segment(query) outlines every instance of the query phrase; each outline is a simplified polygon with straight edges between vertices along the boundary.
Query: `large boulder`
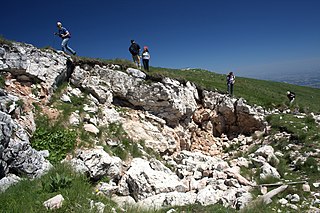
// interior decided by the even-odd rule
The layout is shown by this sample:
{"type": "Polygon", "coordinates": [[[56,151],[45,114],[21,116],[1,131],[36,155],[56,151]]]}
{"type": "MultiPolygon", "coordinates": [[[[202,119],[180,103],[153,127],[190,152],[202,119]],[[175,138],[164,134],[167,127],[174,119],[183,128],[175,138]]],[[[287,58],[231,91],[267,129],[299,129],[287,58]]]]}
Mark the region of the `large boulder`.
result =
{"type": "Polygon", "coordinates": [[[122,172],[122,167],[123,167],[121,159],[117,157],[113,157],[106,153],[101,146],[97,146],[97,147],[89,149],[80,149],[76,150],[74,158],[70,159],[66,159],[65,161],[70,163],[74,167],[76,171],[83,173],[87,173],[90,178],[94,180],[98,180],[104,176],[108,176],[112,179],[118,180],[122,172]]]}
{"type": "Polygon", "coordinates": [[[139,158],[134,158],[131,163],[130,167],[122,177],[119,183],[119,193],[125,196],[130,195],[137,201],[143,200],[151,196],[162,193],[175,192],[186,192],[188,188],[187,186],[183,184],[175,174],[161,163],[160,161],[152,159],[150,162],[146,160],[139,158]]]}

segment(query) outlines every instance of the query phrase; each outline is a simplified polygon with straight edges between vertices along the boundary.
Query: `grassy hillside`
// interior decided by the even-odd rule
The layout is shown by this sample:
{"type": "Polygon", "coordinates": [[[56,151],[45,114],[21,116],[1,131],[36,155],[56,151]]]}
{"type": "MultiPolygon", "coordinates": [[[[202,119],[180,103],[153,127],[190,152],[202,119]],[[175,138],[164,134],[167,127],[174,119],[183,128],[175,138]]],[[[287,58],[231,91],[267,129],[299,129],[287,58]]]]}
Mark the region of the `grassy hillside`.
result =
{"type": "MultiPolygon", "coordinates": [[[[320,89],[300,86],[284,83],[262,80],[253,79],[240,77],[236,77],[234,92],[235,97],[242,97],[252,104],[260,105],[269,108],[285,108],[283,107],[297,108],[301,111],[312,112],[320,112],[320,107],[318,103],[320,103],[320,89]],[[289,106],[289,102],[286,96],[287,89],[296,92],[296,99],[292,106],[289,106]]],[[[225,93],[227,89],[226,82],[226,75],[219,74],[204,70],[199,69],[185,70],[161,68],[154,68],[154,66],[148,74],[152,76],[166,76],[177,79],[191,81],[201,88],[209,90],[215,90],[225,93]]]]}

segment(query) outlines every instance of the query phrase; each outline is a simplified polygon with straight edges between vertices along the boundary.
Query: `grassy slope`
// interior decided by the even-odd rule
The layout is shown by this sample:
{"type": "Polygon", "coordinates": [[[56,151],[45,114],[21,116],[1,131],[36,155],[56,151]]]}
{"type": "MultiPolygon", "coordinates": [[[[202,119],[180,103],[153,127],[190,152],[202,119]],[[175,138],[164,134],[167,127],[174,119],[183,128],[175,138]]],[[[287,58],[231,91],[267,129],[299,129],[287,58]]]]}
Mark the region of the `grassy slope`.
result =
{"type": "MultiPolygon", "coordinates": [[[[268,108],[271,107],[282,107],[285,105],[289,105],[286,95],[286,90],[293,90],[296,94],[296,100],[292,107],[298,107],[302,110],[306,111],[310,111],[318,113],[320,112],[320,107],[318,103],[320,103],[320,89],[300,86],[284,83],[262,80],[253,79],[240,77],[236,77],[235,89],[234,93],[236,97],[242,97],[247,100],[251,104],[257,104],[268,108]]],[[[216,89],[221,92],[225,93],[227,89],[226,86],[225,75],[215,73],[204,70],[197,69],[187,70],[168,69],[162,68],[151,68],[150,75],[155,76],[160,75],[182,80],[184,79],[193,82],[197,85],[208,90],[212,90],[216,89]]]]}

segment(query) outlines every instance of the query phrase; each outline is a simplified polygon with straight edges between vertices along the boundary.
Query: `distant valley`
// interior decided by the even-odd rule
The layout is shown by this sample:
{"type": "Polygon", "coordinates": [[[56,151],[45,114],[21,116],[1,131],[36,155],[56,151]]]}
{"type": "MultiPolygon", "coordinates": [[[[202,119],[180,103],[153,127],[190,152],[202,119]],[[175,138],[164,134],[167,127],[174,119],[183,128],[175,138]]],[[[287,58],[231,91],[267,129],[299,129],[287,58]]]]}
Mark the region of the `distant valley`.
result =
{"type": "Polygon", "coordinates": [[[263,73],[255,74],[253,77],[251,74],[250,78],[255,78],[265,80],[269,80],[273,81],[282,82],[293,84],[301,86],[306,86],[316,88],[320,88],[320,68],[319,71],[309,71],[299,72],[273,73],[275,72],[263,73]]]}

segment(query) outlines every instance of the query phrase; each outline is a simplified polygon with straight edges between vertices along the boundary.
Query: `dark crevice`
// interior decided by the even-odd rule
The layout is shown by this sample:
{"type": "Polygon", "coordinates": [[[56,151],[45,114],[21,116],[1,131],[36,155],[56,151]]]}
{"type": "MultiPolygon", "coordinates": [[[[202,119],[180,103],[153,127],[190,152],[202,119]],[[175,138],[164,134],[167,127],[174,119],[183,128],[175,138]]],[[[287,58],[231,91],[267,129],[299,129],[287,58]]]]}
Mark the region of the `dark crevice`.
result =
{"type": "Polygon", "coordinates": [[[143,110],[145,109],[141,106],[136,106],[131,103],[123,98],[114,96],[113,99],[113,100],[112,104],[116,106],[125,107],[126,107],[136,110],[143,110]]]}

